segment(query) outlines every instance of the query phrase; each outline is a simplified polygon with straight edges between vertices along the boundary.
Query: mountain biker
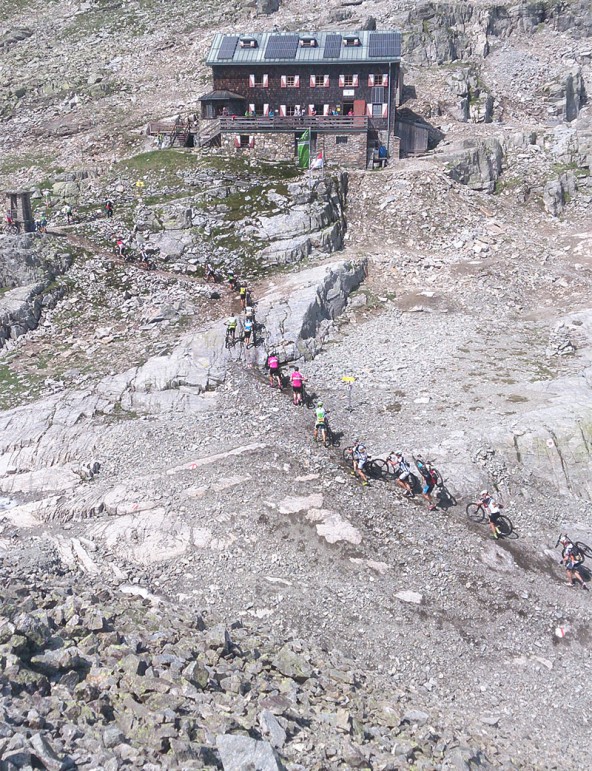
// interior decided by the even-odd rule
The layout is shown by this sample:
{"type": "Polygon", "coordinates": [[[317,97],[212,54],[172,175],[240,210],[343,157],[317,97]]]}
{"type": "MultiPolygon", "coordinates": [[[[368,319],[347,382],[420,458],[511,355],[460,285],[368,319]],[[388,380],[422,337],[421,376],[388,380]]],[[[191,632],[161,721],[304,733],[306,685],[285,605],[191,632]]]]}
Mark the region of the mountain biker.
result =
{"type": "Polygon", "coordinates": [[[246,306],[246,302],[247,288],[245,284],[241,284],[239,288],[239,295],[241,306],[241,310],[245,310],[246,306]]]}
{"type": "Polygon", "coordinates": [[[116,240],[116,247],[118,251],[118,255],[123,258],[125,254],[125,243],[122,237],[118,236],[116,240]]]}
{"type": "Polygon", "coordinates": [[[323,443],[326,441],[326,428],[327,414],[322,402],[318,402],[315,411],[315,426],[313,435],[316,442],[318,440],[319,434],[323,443]]]}
{"type": "Polygon", "coordinates": [[[244,340],[246,344],[250,344],[251,336],[253,331],[254,323],[252,318],[246,317],[244,323],[243,327],[244,333],[244,340]]]}
{"type": "Polygon", "coordinates": [[[229,287],[229,288],[234,289],[236,285],[237,279],[232,271],[228,272],[227,280],[229,287]]]}
{"type": "Polygon", "coordinates": [[[431,494],[438,481],[436,472],[425,462],[421,458],[417,458],[415,462],[424,482],[422,489],[421,495],[428,503],[429,511],[433,511],[437,508],[437,504],[434,504],[432,499],[431,494]]]}
{"type": "Polygon", "coordinates": [[[114,210],[113,207],[113,203],[110,199],[106,199],[104,207],[106,212],[106,217],[109,218],[113,217],[114,210]]]}
{"type": "Polygon", "coordinates": [[[414,493],[410,482],[411,474],[411,470],[409,465],[404,458],[401,452],[390,453],[395,457],[394,469],[397,475],[396,484],[404,490],[406,497],[414,498],[414,493]]]}
{"type": "Polygon", "coordinates": [[[277,383],[279,389],[282,390],[282,380],[279,359],[276,353],[272,351],[267,359],[266,365],[269,370],[269,384],[271,388],[277,383]]]}
{"type": "Polygon", "coordinates": [[[479,504],[480,503],[488,515],[489,519],[489,526],[493,538],[497,540],[499,537],[499,532],[497,524],[498,520],[501,515],[501,509],[503,505],[496,502],[486,489],[480,492],[479,504]]]}
{"type": "Polygon", "coordinates": [[[589,590],[580,572],[584,560],[584,556],[579,548],[566,537],[568,536],[563,536],[560,541],[562,546],[562,555],[561,564],[565,565],[567,574],[567,579],[566,584],[572,588],[574,585],[574,579],[579,582],[582,589],[589,590]]]}
{"type": "Polygon", "coordinates": [[[297,406],[302,404],[303,396],[303,384],[305,381],[304,377],[297,367],[294,367],[290,377],[290,381],[293,392],[293,404],[297,406]]]}
{"type": "Polygon", "coordinates": [[[255,310],[253,306],[247,304],[245,308],[245,318],[250,319],[255,323],[255,310]]]}
{"type": "Polygon", "coordinates": [[[226,325],[226,338],[232,340],[233,344],[235,341],[236,331],[238,323],[238,319],[234,316],[230,316],[227,320],[226,325]]]}
{"type": "Polygon", "coordinates": [[[368,485],[368,480],[364,472],[364,467],[368,460],[368,454],[365,446],[363,443],[357,442],[353,449],[353,463],[354,473],[362,479],[363,486],[368,485]]]}
{"type": "Polygon", "coordinates": [[[63,212],[65,215],[67,219],[67,224],[71,224],[73,211],[71,206],[70,204],[66,204],[63,210],[63,212]]]}

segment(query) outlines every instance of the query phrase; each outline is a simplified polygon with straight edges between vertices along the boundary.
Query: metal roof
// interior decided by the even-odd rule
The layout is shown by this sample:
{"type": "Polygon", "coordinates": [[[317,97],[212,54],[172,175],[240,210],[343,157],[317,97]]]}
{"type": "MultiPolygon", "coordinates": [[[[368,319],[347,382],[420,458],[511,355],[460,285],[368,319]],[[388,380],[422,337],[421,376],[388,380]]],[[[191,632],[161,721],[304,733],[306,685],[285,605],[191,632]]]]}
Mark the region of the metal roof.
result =
{"type": "Polygon", "coordinates": [[[357,63],[395,62],[401,61],[401,33],[394,30],[382,30],[380,31],[356,31],[284,32],[247,33],[236,35],[216,34],[205,63],[210,66],[288,64],[357,63]],[[302,46],[299,42],[303,40],[313,39],[317,42],[315,47],[302,46]],[[350,38],[359,38],[359,45],[346,45],[345,41],[350,38]],[[255,41],[255,47],[241,46],[241,40],[255,41]]]}
{"type": "Polygon", "coordinates": [[[218,101],[237,100],[244,101],[247,99],[245,97],[230,91],[226,90],[215,90],[203,95],[199,97],[199,101],[218,101]]]}

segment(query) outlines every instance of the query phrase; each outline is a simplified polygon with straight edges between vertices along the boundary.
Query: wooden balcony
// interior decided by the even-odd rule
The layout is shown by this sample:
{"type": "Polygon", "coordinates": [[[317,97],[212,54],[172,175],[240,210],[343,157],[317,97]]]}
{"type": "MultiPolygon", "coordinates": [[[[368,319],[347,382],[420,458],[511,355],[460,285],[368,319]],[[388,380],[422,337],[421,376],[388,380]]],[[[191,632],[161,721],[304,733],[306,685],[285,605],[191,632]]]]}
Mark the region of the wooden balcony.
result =
{"type": "Polygon", "coordinates": [[[364,116],[289,116],[260,117],[224,116],[219,118],[221,131],[241,134],[262,133],[298,133],[308,129],[316,133],[365,133],[368,129],[368,118],[364,116]]]}

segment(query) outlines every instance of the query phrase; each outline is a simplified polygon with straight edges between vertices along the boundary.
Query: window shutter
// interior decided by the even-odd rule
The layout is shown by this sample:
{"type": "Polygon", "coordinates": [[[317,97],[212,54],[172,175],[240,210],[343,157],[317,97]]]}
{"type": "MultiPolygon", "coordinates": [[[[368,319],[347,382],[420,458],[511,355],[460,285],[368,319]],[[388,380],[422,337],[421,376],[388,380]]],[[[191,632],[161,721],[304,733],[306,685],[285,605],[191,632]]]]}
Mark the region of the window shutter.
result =
{"type": "Polygon", "coordinates": [[[250,136],[249,137],[249,148],[253,149],[255,146],[255,137],[256,136],[252,135],[250,136]]]}
{"type": "Polygon", "coordinates": [[[264,74],[263,77],[263,86],[264,88],[268,88],[269,86],[269,76],[268,74],[264,74]]]}
{"type": "Polygon", "coordinates": [[[383,74],[382,77],[382,85],[383,87],[387,87],[388,85],[388,74],[383,74]]]}
{"type": "Polygon", "coordinates": [[[330,76],[327,74],[325,74],[323,80],[323,84],[325,88],[328,88],[330,84],[330,76]]]}
{"type": "Polygon", "coordinates": [[[269,104],[264,104],[263,107],[263,115],[266,117],[268,117],[269,111],[269,104]]]}
{"type": "Polygon", "coordinates": [[[280,105],[279,110],[280,117],[285,117],[286,115],[286,105],[280,105]]]}
{"type": "Polygon", "coordinates": [[[236,135],[234,139],[234,147],[238,149],[241,147],[240,135],[236,135]]]}
{"type": "Polygon", "coordinates": [[[309,104],[308,107],[308,115],[312,116],[314,111],[314,104],[309,104]]]}
{"type": "Polygon", "coordinates": [[[299,88],[300,86],[300,76],[298,75],[297,74],[294,78],[294,86],[295,88],[299,88]]]}
{"type": "Polygon", "coordinates": [[[330,111],[330,105],[328,104],[324,104],[323,107],[323,114],[324,116],[328,116],[330,111]]]}
{"type": "Polygon", "coordinates": [[[311,88],[317,87],[316,86],[316,76],[314,75],[310,75],[310,80],[309,84],[311,88]]]}
{"type": "Polygon", "coordinates": [[[339,76],[339,86],[340,88],[344,88],[345,84],[345,75],[341,74],[339,76]]]}
{"type": "Polygon", "coordinates": [[[286,88],[287,86],[287,76],[285,75],[281,75],[280,82],[281,88],[286,88]]]}
{"type": "Polygon", "coordinates": [[[373,74],[369,74],[368,77],[368,86],[370,87],[374,87],[375,83],[375,77],[373,74]]]}
{"type": "Polygon", "coordinates": [[[354,88],[359,86],[359,76],[356,74],[355,74],[351,77],[353,77],[353,82],[352,84],[354,88]]]}
{"type": "Polygon", "coordinates": [[[388,117],[388,103],[383,103],[382,106],[382,117],[384,118],[388,117]]]}
{"type": "Polygon", "coordinates": [[[368,117],[372,117],[372,105],[373,104],[369,103],[367,105],[367,113],[368,117]]]}
{"type": "Polygon", "coordinates": [[[255,104],[249,104],[249,111],[253,114],[255,114],[255,104]]]}
{"type": "Polygon", "coordinates": [[[250,74],[249,77],[249,87],[253,88],[254,86],[255,88],[255,74],[250,74]]]}

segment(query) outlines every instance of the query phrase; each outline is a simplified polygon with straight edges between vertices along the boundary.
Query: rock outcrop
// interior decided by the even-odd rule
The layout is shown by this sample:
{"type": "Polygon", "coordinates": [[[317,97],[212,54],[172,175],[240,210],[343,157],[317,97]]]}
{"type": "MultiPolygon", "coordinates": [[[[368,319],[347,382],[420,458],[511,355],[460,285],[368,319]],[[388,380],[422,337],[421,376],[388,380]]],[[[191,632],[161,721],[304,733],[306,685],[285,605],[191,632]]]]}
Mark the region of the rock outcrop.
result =
{"type": "Polygon", "coordinates": [[[445,159],[450,177],[461,184],[466,185],[474,190],[480,190],[493,193],[495,189],[495,184],[501,173],[504,154],[503,147],[499,140],[493,138],[485,141],[466,140],[459,149],[448,154],[445,159]]]}
{"type": "Polygon", "coordinates": [[[0,349],[4,346],[8,340],[13,340],[37,327],[43,310],[50,308],[65,294],[66,289],[64,284],[56,282],[56,278],[64,273],[72,263],[73,255],[68,251],[58,252],[38,241],[30,234],[20,236],[5,236],[0,239],[0,286],[9,289],[0,295],[0,349]]]}

